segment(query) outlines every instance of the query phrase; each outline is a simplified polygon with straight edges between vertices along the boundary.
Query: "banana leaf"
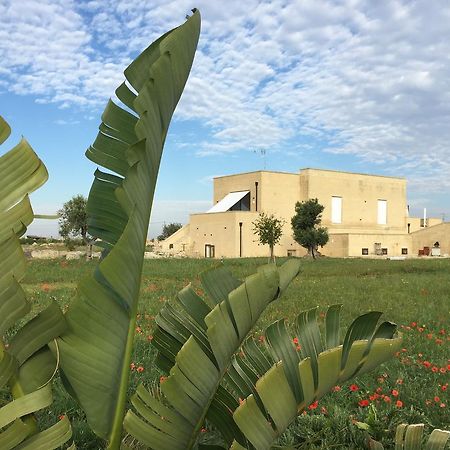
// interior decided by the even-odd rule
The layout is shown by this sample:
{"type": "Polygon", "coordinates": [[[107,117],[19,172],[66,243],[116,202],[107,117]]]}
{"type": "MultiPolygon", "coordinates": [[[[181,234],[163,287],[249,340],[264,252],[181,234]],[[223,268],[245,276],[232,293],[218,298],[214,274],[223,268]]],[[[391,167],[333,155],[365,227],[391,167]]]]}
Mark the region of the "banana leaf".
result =
{"type": "Polygon", "coordinates": [[[200,13],[195,9],[185,23],[163,35],[139,55],[124,72],[126,80],[115,92],[122,105],[109,101],[104,111],[96,140],[86,152],[87,157],[105,169],[96,171],[87,206],[89,232],[104,249],[102,259],[94,272],[79,283],[77,293],[66,315],[68,330],[58,339],[65,386],[78,401],[85,412],[89,425],[97,435],[108,441],[108,448],[119,449],[122,433],[122,424],[126,399],[144,252],[152,203],[162,151],[171,118],[188,78],[198,41],[200,28],[200,13]]]}
{"type": "MultiPolygon", "coordinates": [[[[28,195],[45,183],[48,177],[46,168],[26,140],[22,139],[14,148],[0,157],[0,388],[8,386],[14,399],[0,409],[0,449],[19,448],[48,449],[57,448],[71,438],[71,428],[68,419],[41,432],[33,413],[52,404],[52,395],[50,382],[57,368],[57,362],[47,345],[66,329],[64,317],[58,306],[54,302],[29,321],[24,318],[32,309],[20,284],[25,274],[26,262],[19,239],[24,234],[34,217],[28,195]],[[49,437],[44,447],[40,444],[43,435],[49,437]]],[[[11,129],[4,119],[0,115],[0,145],[9,137],[11,129]]]]}
{"type": "Polygon", "coordinates": [[[240,282],[222,267],[205,272],[201,276],[203,287],[209,298],[209,302],[197,295],[190,285],[178,293],[176,306],[167,305],[156,318],[157,326],[152,343],[159,351],[158,363],[163,370],[171,367],[168,376],[161,384],[162,399],[156,398],[141,386],[131,400],[136,412],[129,410],[124,422],[126,431],[152,450],[189,450],[198,445],[198,438],[206,418],[218,428],[227,442],[231,443],[238,435],[240,440],[246,441],[233,420],[232,414],[239,403],[221,384],[233,357],[269,303],[277,298],[299,272],[299,260],[291,259],[280,267],[271,264],[260,268],[257,273],[240,282]]]}
{"type": "Polygon", "coordinates": [[[295,418],[312,403],[330,391],[333,386],[360,374],[366,373],[387,360],[401,347],[402,337],[395,335],[396,325],[390,322],[384,322],[377,326],[381,313],[371,312],[356,318],[347,331],[342,345],[337,345],[340,341],[339,313],[341,305],[333,305],[328,310],[325,321],[326,337],[322,338],[316,315],[316,308],[299,313],[291,333],[282,319],[267,327],[264,344],[258,346],[252,341],[246,341],[240,354],[235,356],[232,366],[235,369],[228,372],[225,381],[231,393],[244,399],[233,413],[234,420],[247,441],[236,439],[229,449],[270,449],[295,418]]]}

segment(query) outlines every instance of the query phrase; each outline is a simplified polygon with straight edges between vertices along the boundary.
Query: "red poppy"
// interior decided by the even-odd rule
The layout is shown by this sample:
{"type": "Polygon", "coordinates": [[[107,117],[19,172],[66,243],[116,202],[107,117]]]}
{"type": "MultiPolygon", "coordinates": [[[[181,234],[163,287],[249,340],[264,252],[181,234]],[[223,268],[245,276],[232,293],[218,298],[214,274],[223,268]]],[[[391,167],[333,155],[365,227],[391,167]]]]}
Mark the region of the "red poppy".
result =
{"type": "Polygon", "coordinates": [[[369,400],[365,399],[361,400],[358,403],[359,406],[363,407],[367,407],[369,404],[369,400]]]}
{"type": "Polygon", "coordinates": [[[351,384],[349,388],[351,390],[349,391],[355,392],[359,390],[359,387],[355,384],[351,384]]]}

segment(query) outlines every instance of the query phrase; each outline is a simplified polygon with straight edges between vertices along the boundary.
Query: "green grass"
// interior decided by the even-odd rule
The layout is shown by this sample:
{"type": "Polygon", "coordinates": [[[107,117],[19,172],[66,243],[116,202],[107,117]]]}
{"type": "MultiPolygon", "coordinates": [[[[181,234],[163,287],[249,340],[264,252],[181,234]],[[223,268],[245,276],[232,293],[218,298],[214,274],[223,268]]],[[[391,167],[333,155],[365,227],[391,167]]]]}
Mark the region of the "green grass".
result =
{"type": "MultiPolygon", "coordinates": [[[[358,315],[371,310],[383,311],[385,320],[395,321],[404,335],[403,351],[391,361],[373,372],[353,381],[358,387],[357,392],[350,391],[348,384],[340,386],[340,390],[329,394],[315,408],[300,416],[294,425],[283,437],[280,443],[294,445],[304,449],[351,449],[364,448],[365,434],[354,425],[357,421],[370,423],[372,434],[390,449],[396,425],[405,421],[412,423],[422,422],[428,425],[428,432],[433,427],[447,428],[450,421],[448,395],[445,385],[449,378],[449,328],[450,259],[397,261],[350,259],[324,259],[315,261],[303,260],[300,276],[294,281],[281,299],[271,304],[255,327],[254,333],[257,337],[266,325],[283,316],[292,321],[300,311],[317,306],[322,314],[328,304],[343,303],[343,322],[347,325],[358,315]],[[357,404],[362,400],[369,400],[371,407],[362,407],[357,404]],[[396,406],[397,399],[403,403],[401,407],[396,406]],[[393,389],[398,392],[397,396],[392,394],[393,389]]],[[[135,353],[133,359],[136,369],[131,371],[130,393],[141,382],[152,384],[159,379],[160,373],[152,367],[154,351],[150,344],[155,316],[164,304],[189,282],[200,288],[198,273],[218,263],[210,260],[170,259],[145,260],[135,353]]],[[[94,269],[96,262],[76,261],[29,261],[29,269],[23,284],[36,311],[55,298],[64,309],[69,305],[76,286],[76,281],[94,269]]],[[[75,403],[58,386],[53,411],[42,414],[42,419],[51,423],[63,414],[69,415],[74,426],[77,449],[101,449],[101,443],[92,435],[75,403]]],[[[224,264],[240,279],[252,273],[267,259],[247,259],[225,260],[224,264]]]]}

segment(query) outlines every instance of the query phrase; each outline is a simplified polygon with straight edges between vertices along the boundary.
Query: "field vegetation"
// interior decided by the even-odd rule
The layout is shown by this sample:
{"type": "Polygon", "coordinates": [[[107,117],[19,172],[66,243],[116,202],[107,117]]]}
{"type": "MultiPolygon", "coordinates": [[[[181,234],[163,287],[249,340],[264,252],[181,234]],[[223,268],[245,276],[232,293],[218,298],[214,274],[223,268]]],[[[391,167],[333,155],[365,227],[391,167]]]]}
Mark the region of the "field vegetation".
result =
{"type": "MultiPolygon", "coordinates": [[[[291,284],[284,296],[269,306],[254,329],[254,335],[260,345],[265,345],[260,330],[281,317],[292,319],[302,310],[318,306],[320,318],[328,305],[339,303],[343,304],[342,323],[348,325],[354,317],[370,310],[383,311],[385,320],[396,322],[404,337],[403,347],[394,359],[350,383],[334,387],[332,392],[319,402],[312,404],[281,439],[280,444],[289,444],[302,449],[353,449],[364,448],[368,432],[388,448],[392,448],[394,432],[399,423],[425,423],[428,431],[436,427],[446,429],[450,421],[448,391],[450,367],[449,342],[449,326],[450,259],[393,261],[351,259],[341,260],[323,258],[317,261],[303,260],[300,274],[291,284]]],[[[165,302],[191,281],[196,289],[200,291],[199,272],[219,263],[211,260],[173,259],[145,260],[136,332],[137,340],[131,368],[130,392],[134,392],[139,383],[149,386],[156,385],[161,375],[153,366],[155,351],[150,344],[153,337],[154,319],[165,302]]],[[[75,292],[76,281],[93,270],[95,262],[55,260],[29,261],[24,287],[33,306],[31,315],[54,299],[66,310],[75,292]]],[[[49,424],[65,415],[69,416],[74,428],[74,440],[80,449],[101,449],[102,443],[89,429],[82,413],[74,401],[60,388],[50,413],[45,411],[49,424]]],[[[266,259],[230,259],[223,262],[235,276],[242,278],[254,272],[266,259]]],[[[214,431],[207,426],[204,430],[205,442],[214,436],[214,431]]]]}

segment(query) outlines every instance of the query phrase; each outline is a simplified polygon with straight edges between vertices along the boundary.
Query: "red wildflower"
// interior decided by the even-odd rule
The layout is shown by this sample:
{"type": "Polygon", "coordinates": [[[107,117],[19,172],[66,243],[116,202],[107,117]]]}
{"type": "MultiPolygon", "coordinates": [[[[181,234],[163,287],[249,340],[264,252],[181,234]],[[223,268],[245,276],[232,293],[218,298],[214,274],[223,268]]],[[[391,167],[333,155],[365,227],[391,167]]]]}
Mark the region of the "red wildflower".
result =
{"type": "Polygon", "coordinates": [[[167,379],[168,377],[165,376],[161,376],[160,379],[160,383],[164,383],[167,379]]]}
{"type": "Polygon", "coordinates": [[[351,390],[349,391],[355,392],[359,390],[359,387],[355,384],[351,384],[349,388],[351,390]]]}
{"type": "Polygon", "coordinates": [[[438,338],[435,340],[435,342],[437,345],[441,345],[443,342],[443,340],[438,338]]]}
{"type": "Polygon", "coordinates": [[[440,403],[440,405],[438,405],[442,408],[445,408],[446,404],[444,403],[440,403]]]}
{"type": "Polygon", "coordinates": [[[333,387],[332,390],[333,392],[337,392],[341,391],[341,387],[337,385],[333,387]]]}
{"type": "Polygon", "coordinates": [[[445,372],[446,374],[446,368],[445,367],[441,367],[439,370],[439,372],[444,374],[445,372]]]}
{"type": "Polygon", "coordinates": [[[412,327],[416,327],[417,325],[417,323],[415,322],[411,322],[410,326],[412,327]]]}
{"type": "Polygon", "coordinates": [[[427,369],[428,368],[431,366],[431,363],[428,361],[424,361],[423,363],[423,367],[424,365],[427,369]]]}
{"type": "Polygon", "coordinates": [[[358,405],[361,407],[365,407],[369,406],[369,400],[365,399],[358,401],[358,405]]]}
{"type": "Polygon", "coordinates": [[[132,371],[135,370],[136,366],[135,363],[132,362],[130,365],[130,368],[132,371]]]}
{"type": "Polygon", "coordinates": [[[385,395],[383,399],[386,403],[390,403],[391,402],[391,398],[390,397],[385,395]]]}
{"type": "Polygon", "coordinates": [[[445,392],[447,390],[447,386],[449,385],[445,384],[447,385],[442,385],[441,387],[441,391],[445,392]]]}
{"type": "Polygon", "coordinates": [[[381,394],[382,393],[382,389],[383,388],[379,387],[376,389],[376,393],[381,394]]]}
{"type": "Polygon", "coordinates": [[[147,338],[147,339],[150,343],[153,339],[153,335],[148,335],[147,338]]]}
{"type": "Polygon", "coordinates": [[[318,404],[318,403],[317,399],[316,401],[309,405],[308,409],[312,410],[317,408],[318,404]]]}
{"type": "Polygon", "coordinates": [[[423,332],[424,330],[424,328],[423,327],[419,327],[416,329],[420,332],[423,332]]]}
{"type": "Polygon", "coordinates": [[[66,415],[64,414],[60,415],[59,415],[58,419],[61,420],[65,419],[66,415]]]}
{"type": "Polygon", "coordinates": [[[299,343],[299,341],[298,337],[294,337],[293,339],[293,343],[296,345],[300,344],[299,343]]]}
{"type": "Polygon", "coordinates": [[[265,341],[265,337],[264,335],[260,335],[258,338],[259,342],[263,342],[265,341]]]}
{"type": "Polygon", "coordinates": [[[398,391],[394,389],[394,390],[391,391],[392,396],[397,397],[398,397],[399,393],[398,391]]]}
{"type": "Polygon", "coordinates": [[[431,370],[435,373],[439,371],[438,367],[434,366],[433,366],[431,370]]]}
{"type": "Polygon", "coordinates": [[[436,397],[435,395],[434,400],[436,403],[440,402],[440,399],[437,395],[436,397]]]}
{"type": "Polygon", "coordinates": [[[396,407],[400,408],[403,407],[403,402],[401,400],[397,400],[396,403],[396,407]]]}
{"type": "Polygon", "coordinates": [[[142,366],[140,366],[136,368],[137,372],[142,373],[144,371],[144,367],[142,366]]]}
{"type": "Polygon", "coordinates": [[[433,337],[433,335],[434,334],[430,333],[426,335],[427,340],[428,339],[432,339],[433,337]]]}

